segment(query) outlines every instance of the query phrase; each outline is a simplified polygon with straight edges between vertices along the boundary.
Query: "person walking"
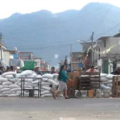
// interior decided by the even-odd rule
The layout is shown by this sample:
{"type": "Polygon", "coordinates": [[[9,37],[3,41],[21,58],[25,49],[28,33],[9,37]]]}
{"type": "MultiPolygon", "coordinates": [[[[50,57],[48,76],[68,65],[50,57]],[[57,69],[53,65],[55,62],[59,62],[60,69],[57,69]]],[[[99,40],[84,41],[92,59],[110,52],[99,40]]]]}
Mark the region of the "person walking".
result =
{"type": "Polygon", "coordinates": [[[57,91],[53,94],[54,99],[56,99],[56,98],[62,91],[64,93],[65,99],[69,99],[67,92],[67,84],[66,84],[68,80],[70,80],[67,75],[66,72],[66,66],[62,65],[59,72],[58,78],[59,82],[59,86],[57,91]]]}

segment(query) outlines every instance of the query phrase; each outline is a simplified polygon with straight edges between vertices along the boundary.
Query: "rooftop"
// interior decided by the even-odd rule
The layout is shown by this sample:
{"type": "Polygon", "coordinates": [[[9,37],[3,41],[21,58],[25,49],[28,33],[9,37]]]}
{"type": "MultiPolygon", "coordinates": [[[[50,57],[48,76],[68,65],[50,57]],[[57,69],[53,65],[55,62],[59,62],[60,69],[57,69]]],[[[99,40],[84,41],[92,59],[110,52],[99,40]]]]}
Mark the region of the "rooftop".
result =
{"type": "Polygon", "coordinates": [[[114,35],[114,37],[120,37],[120,33],[116,33],[118,34],[114,35]]]}
{"type": "Polygon", "coordinates": [[[99,40],[106,40],[108,38],[112,36],[103,36],[98,39],[99,40]]]}

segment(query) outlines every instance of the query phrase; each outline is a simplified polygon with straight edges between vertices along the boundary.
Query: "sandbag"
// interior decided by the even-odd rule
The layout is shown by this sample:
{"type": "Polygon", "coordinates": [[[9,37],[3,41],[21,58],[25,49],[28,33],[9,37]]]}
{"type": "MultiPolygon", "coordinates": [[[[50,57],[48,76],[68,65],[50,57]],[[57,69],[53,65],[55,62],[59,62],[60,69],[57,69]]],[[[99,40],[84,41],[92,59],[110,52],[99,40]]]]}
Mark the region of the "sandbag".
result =
{"type": "Polygon", "coordinates": [[[101,88],[103,89],[110,90],[111,88],[103,84],[101,84],[101,88]]]}
{"type": "Polygon", "coordinates": [[[0,90],[1,92],[5,91],[9,91],[11,89],[9,88],[3,88],[1,89],[0,90]]]}
{"type": "Polygon", "coordinates": [[[25,82],[31,82],[32,84],[33,80],[34,79],[25,78],[25,82]]]}
{"type": "Polygon", "coordinates": [[[50,91],[43,91],[42,90],[41,95],[50,94],[51,94],[50,91]]]}
{"type": "Polygon", "coordinates": [[[47,85],[51,85],[51,83],[49,82],[42,82],[41,84],[42,86],[47,85]]]}
{"type": "Polygon", "coordinates": [[[47,81],[53,85],[56,85],[57,87],[58,83],[51,79],[50,79],[47,81]]]}
{"type": "Polygon", "coordinates": [[[42,82],[47,82],[48,80],[48,78],[42,78],[42,82]]]}
{"type": "Polygon", "coordinates": [[[8,97],[18,97],[20,95],[14,94],[8,94],[8,97]]]}
{"type": "Polygon", "coordinates": [[[4,78],[0,76],[0,82],[7,82],[9,80],[6,78],[4,78]]]}
{"type": "Polygon", "coordinates": [[[19,88],[21,86],[13,84],[8,87],[12,88],[19,88]]]}
{"type": "Polygon", "coordinates": [[[43,77],[41,75],[37,75],[36,78],[41,79],[43,77]]]}
{"type": "Polygon", "coordinates": [[[41,95],[41,97],[52,97],[52,94],[43,94],[45,95],[41,95]]]}
{"type": "Polygon", "coordinates": [[[33,78],[36,78],[37,76],[37,75],[34,71],[33,74],[27,77],[33,78]]]}
{"type": "Polygon", "coordinates": [[[20,88],[14,88],[10,90],[11,92],[16,91],[20,91],[22,89],[20,88]]]}
{"type": "Polygon", "coordinates": [[[117,75],[109,74],[105,77],[109,79],[113,79],[114,75],[115,76],[117,75]]]}
{"type": "Polygon", "coordinates": [[[14,72],[6,72],[4,73],[0,76],[5,77],[11,75],[9,76],[13,75],[16,75],[16,73],[14,72]]]}
{"type": "Polygon", "coordinates": [[[37,84],[41,82],[40,80],[36,80],[31,83],[33,84],[37,84]]]}
{"type": "Polygon", "coordinates": [[[53,79],[53,74],[51,74],[47,73],[43,75],[42,78],[46,78],[53,79]]]}
{"type": "Polygon", "coordinates": [[[105,77],[101,77],[100,80],[101,82],[105,82],[109,80],[105,77]]]}
{"type": "Polygon", "coordinates": [[[1,94],[15,94],[15,92],[7,91],[5,91],[1,94]]]}
{"type": "Polygon", "coordinates": [[[26,70],[22,72],[21,75],[22,76],[29,76],[33,74],[33,71],[29,70],[26,70]]]}
{"type": "Polygon", "coordinates": [[[3,85],[5,86],[2,85],[3,88],[9,88],[9,85],[3,85]]]}
{"type": "Polygon", "coordinates": [[[42,86],[42,89],[46,90],[50,90],[51,88],[50,87],[46,87],[42,86]]]}
{"type": "Polygon", "coordinates": [[[4,88],[2,87],[4,86],[0,85],[0,89],[4,88]]]}
{"type": "Polygon", "coordinates": [[[2,86],[3,84],[3,86],[8,85],[12,85],[12,83],[10,82],[3,82],[2,86]]]}
{"type": "Polygon", "coordinates": [[[109,74],[104,73],[100,73],[100,77],[105,77],[109,74]]]}
{"type": "Polygon", "coordinates": [[[16,77],[12,75],[11,75],[6,75],[5,78],[10,79],[12,79],[16,77]]]}

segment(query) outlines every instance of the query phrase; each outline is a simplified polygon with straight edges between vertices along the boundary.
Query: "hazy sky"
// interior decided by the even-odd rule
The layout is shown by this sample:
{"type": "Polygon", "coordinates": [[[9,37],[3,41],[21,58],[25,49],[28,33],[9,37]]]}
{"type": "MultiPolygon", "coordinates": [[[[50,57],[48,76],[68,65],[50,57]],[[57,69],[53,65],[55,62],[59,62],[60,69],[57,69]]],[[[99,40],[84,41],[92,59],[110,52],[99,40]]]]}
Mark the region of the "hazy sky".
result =
{"type": "Polygon", "coordinates": [[[48,10],[54,13],[60,12],[70,9],[74,9],[79,10],[87,4],[91,2],[103,2],[110,3],[112,4],[120,7],[120,3],[119,0],[0,0],[0,19],[3,18],[4,18],[8,17],[14,13],[18,12],[21,13],[29,13],[37,11],[44,9],[48,10]]]}

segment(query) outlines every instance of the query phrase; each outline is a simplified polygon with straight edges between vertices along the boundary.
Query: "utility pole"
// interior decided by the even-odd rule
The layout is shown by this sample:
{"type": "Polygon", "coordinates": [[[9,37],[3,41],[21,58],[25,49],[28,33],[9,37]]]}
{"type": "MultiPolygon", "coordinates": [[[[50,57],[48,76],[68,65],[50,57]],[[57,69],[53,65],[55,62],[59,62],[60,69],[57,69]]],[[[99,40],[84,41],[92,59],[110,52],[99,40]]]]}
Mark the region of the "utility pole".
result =
{"type": "Polygon", "coordinates": [[[91,47],[92,53],[91,58],[92,56],[91,60],[93,65],[94,65],[94,53],[93,42],[94,36],[94,32],[92,32],[91,39],[91,47]]]}
{"type": "Polygon", "coordinates": [[[73,69],[72,66],[72,43],[70,46],[70,55],[71,67],[71,73],[73,69]]]}
{"type": "Polygon", "coordinates": [[[0,37],[1,47],[0,45],[1,51],[1,61],[2,59],[2,33],[0,33],[0,37]]]}

